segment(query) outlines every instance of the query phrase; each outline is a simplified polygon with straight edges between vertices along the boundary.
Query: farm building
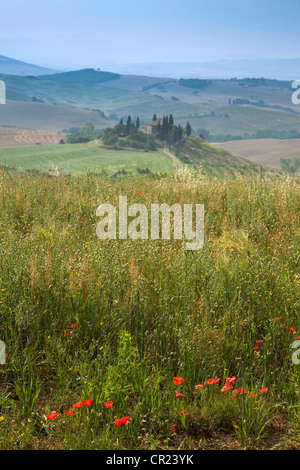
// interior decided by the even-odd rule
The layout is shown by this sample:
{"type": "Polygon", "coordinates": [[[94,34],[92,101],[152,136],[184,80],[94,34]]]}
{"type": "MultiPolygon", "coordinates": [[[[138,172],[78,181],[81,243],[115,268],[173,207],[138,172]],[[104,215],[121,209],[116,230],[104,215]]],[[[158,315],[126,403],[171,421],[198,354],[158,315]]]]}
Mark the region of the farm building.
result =
{"type": "Polygon", "coordinates": [[[145,123],[142,129],[143,132],[150,134],[152,134],[157,130],[158,126],[163,124],[163,121],[161,120],[155,120],[157,121],[152,121],[145,123]]]}

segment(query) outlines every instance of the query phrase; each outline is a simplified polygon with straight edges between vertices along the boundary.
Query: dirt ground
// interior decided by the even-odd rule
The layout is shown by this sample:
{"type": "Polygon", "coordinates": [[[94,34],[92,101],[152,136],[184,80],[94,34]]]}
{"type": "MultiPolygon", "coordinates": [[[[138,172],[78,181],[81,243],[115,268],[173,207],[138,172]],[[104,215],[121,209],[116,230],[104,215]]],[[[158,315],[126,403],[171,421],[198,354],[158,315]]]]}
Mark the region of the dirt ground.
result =
{"type": "Polygon", "coordinates": [[[256,162],[268,167],[277,169],[279,166],[279,158],[285,158],[300,157],[300,139],[289,139],[285,140],[273,139],[254,139],[252,140],[241,140],[218,143],[213,143],[212,145],[226,150],[232,153],[232,154],[241,156],[251,161],[256,162]]]}

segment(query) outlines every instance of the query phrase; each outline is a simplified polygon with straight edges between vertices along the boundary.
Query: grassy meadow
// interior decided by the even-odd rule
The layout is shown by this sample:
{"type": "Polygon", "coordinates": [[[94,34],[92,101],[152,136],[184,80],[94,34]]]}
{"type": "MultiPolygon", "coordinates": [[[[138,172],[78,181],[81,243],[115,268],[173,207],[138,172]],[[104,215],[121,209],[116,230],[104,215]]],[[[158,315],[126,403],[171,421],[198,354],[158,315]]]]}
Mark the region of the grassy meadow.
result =
{"type": "Polygon", "coordinates": [[[219,180],[199,174],[193,176],[189,173],[110,180],[92,176],[52,179],[41,176],[11,179],[5,171],[0,172],[0,339],[6,344],[6,364],[0,365],[0,449],[272,449],[300,449],[299,366],[292,361],[292,344],[300,334],[299,255],[299,217],[300,195],[299,180],[264,173],[249,177],[238,176],[219,180]],[[203,250],[187,252],[181,240],[99,240],[96,235],[96,208],[103,203],[118,205],[119,195],[128,196],[128,204],[141,203],[149,207],[153,203],[205,204],[205,240],[203,250]]]}

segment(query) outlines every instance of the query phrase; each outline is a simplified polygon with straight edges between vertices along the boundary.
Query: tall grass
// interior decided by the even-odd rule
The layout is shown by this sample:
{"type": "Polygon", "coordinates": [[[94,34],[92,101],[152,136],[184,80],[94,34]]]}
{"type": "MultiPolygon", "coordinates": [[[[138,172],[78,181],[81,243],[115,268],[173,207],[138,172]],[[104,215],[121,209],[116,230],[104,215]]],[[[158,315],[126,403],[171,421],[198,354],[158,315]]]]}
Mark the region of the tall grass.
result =
{"type": "Polygon", "coordinates": [[[0,392],[6,397],[0,404],[0,448],[78,448],[83,449],[162,448],[203,448],[206,434],[228,432],[237,437],[242,446],[256,446],[268,440],[268,432],[276,432],[283,438],[288,431],[296,436],[299,422],[299,367],[291,361],[291,344],[300,334],[299,307],[299,217],[300,197],[299,180],[264,176],[218,180],[191,174],[120,180],[114,183],[93,177],[64,179],[49,179],[41,177],[12,179],[3,171],[0,175],[0,339],[6,343],[7,362],[0,370],[0,392]],[[141,203],[150,208],[151,203],[205,204],[205,243],[201,251],[186,251],[181,240],[99,240],[96,235],[96,208],[102,203],[118,204],[119,195],[128,195],[128,204],[141,203]],[[241,386],[264,401],[261,415],[248,404],[241,408],[231,392],[241,386]],[[71,417],[63,413],[75,403],[90,398],[93,404],[75,409],[71,417]],[[237,376],[232,390],[221,392],[226,376],[237,376]],[[119,427],[113,426],[113,420],[129,415],[128,423],[119,427]],[[53,421],[47,420],[44,415],[55,411],[59,414],[53,421]],[[185,378],[181,385],[174,386],[173,376],[185,378]],[[221,378],[217,384],[206,385],[207,378],[221,378]],[[114,401],[112,409],[104,408],[105,401],[114,401]],[[276,416],[277,429],[268,422],[276,416]],[[258,390],[265,386],[269,391],[263,393],[258,390]]]}

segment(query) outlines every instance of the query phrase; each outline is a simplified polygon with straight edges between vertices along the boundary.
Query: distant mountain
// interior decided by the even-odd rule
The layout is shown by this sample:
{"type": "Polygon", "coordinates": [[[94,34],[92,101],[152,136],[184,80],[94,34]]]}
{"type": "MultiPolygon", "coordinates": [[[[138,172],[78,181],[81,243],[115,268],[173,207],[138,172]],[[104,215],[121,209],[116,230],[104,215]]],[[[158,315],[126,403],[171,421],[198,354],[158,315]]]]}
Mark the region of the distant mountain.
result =
{"type": "Polygon", "coordinates": [[[117,72],[121,74],[126,74],[143,75],[159,77],[188,78],[223,79],[236,77],[241,78],[249,77],[254,78],[262,77],[281,80],[295,80],[300,78],[300,58],[292,59],[251,59],[221,60],[201,62],[171,63],[164,62],[148,63],[106,63],[101,65],[112,72],[117,72]]]}
{"type": "Polygon", "coordinates": [[[49,74],[53,74],[59,72],[58,70],[55,70],[38,66],[21,61],[15,59],[0,55],[0,73],[3,74],[23,76],[27,76],[29,75],[33,76],[49,74]]]}

